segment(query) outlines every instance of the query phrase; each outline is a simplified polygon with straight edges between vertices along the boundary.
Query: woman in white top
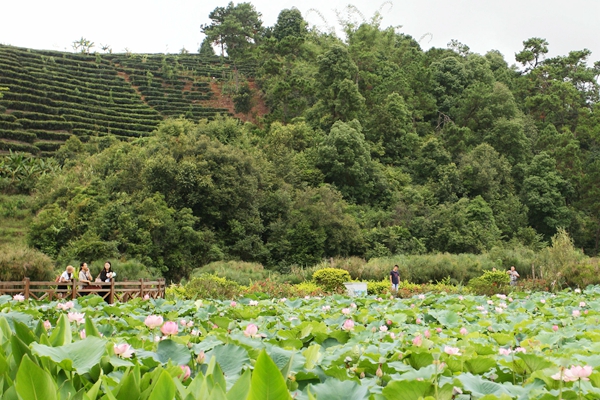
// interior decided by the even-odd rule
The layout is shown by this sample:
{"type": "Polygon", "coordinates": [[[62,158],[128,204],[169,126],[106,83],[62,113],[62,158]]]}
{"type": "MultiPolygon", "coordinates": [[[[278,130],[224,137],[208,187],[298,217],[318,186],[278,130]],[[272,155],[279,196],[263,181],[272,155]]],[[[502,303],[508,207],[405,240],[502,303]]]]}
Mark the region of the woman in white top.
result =
{"type": "MultiPolygon", "coordinates": [[[[74,278],[74,267],[70,265],[68,266],[67,266],[65,271],[63,272],[59,278],[59,282],[65,283],[70,282],[72,282],[74,278]]],[[[59,291],[65,291],[66,293],[67,286],[65,285],[59,285],[58,288],[59,291]]]]}

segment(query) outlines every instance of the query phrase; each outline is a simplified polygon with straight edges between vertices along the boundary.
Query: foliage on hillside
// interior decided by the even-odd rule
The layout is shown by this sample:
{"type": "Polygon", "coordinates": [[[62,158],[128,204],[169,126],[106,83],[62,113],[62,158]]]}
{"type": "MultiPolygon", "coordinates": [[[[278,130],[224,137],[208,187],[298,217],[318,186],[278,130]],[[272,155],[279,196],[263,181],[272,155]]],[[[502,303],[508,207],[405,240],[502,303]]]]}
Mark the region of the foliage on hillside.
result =
{"type": "MultiPolygon", "coordinates": [[[[311,266],[334,257],[357,257],[369,260],[431,253],[437,268],[428,279],[438,281],[449,276],[460,283],[490,267],[516,265],[515,258],[532,259],[562,228],[575,249],[597,256],[600,242],[600,165],[597,157],[600,135],[599,64],[591,65],[589,50],[574,51],[565,56],[546,58],[548,44],[540,38],[527,39],[514,67],[495,50],[482,55],[470,52],[468,46],[454,41],[446,48],[423,51],[416,40],[392,28],[382,28],[378,16],[359,24],[341,21],[345,39],[308,27],[298,10],[283,10],[275,26],[264,28],[254,7],[230,5],[211,14],[212,25],[204,26],[213,42],[231,55],[236,66],[255,65],[254,77],[270,110],[258,126],[224,117],[194,122],[200,115],[183,113],[183,118],[162,122],[156,131],[127,143],[91,138],[87,143],[72,137],[56,154],[64,170],[41,178],[38,188],[38,212],[29,233],[29,244],[60,260],[109,257],[135,258],[174,280],[187,276],[192,269],[213,261],[243,260],[286,272],[293,266],[311,266]],[[459,265],[441,254],[490,254],[485,268],[468,260],[459,265]]],[[[182,85],[181,80],[169,80],[168,66],[156,57],[100,55],[99,67],[117,63],[143,93],[148,104],[166,87],[182,85]],[[139,62],[149,65],[143,76],[134,71],[139,62]]],[[[180,102],[165,97],[151,104],[165,115],[180,102]]],[[[238,107],[248,108],[246,90],[234,91],[238,107]]],[[[588,261],[580,258],[565,260],[574,270],[588,261]]],[[[560,251],[548,250],[548,258],[559,259],[560,251]]],[[[410,271],[411,278],[423,278],[417,267],[410,271]]],[[[14,101],[10,89],[0,104],[14,101]]],[[[556,272],[552,263],[545,264],[549,274],[556,272]]],[[[517,267],[527,270],[532,265],[524,262],[517,267]]],[[[596,269],[589,262],[588,275],[596,269]]]]}

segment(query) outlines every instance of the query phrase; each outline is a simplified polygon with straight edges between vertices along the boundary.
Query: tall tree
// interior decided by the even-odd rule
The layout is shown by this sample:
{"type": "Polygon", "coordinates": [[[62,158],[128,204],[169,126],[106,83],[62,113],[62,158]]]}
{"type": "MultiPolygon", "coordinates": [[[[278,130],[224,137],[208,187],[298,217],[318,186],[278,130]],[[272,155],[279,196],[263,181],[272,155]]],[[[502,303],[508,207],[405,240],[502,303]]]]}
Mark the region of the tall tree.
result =
{"type": "Polygon", "coordinates": [[[240,3],[236,5],[232,1],[225,7],[217,7],[208,15],[212,22],[208,24],[201,25],[201,30],[207,37],[212,42],[221,47],[221,55],[226,54],[235,59],[243,55],[256,44],[263,30],[262,26],[261,15],[254,7],[251,3],[240,3]]]}

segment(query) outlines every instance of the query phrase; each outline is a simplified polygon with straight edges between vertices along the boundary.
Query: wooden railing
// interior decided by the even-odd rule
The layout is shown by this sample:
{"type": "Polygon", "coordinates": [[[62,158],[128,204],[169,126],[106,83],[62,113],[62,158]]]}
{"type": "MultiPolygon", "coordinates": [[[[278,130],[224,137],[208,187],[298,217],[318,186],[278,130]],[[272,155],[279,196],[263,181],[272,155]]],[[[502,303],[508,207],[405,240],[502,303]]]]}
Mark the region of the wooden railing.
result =
{"type": "Polygon", "coordinates": [[[82,296],[93,294],[99,295],[106,301],[111,304],[116,301],[125,302],[134,298],[165,298],[165,280],[161,278],[155,281],[150,281],[142,279],[138,281],[121,281],[101,282],[94,282],[88,287],[84,286],[80,287],[82,284],[77,281],[65,283],[37,281],[31,281],[28,277],[22,281],[0,282],[0,294],[14,295],[19,294],[23,295],[25,299],[44,300],[51,301],[55,299],[75,299],[82,296]]]}

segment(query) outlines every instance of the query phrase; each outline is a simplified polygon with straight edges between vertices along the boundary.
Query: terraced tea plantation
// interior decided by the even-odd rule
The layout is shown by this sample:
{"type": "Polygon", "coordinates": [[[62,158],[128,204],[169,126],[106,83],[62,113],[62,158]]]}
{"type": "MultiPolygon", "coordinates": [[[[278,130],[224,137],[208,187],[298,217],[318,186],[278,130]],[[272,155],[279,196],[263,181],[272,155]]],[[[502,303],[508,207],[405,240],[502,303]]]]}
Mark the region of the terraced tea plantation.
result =
{"type": "MultiPolygon", "coordinates": [[[[211,119],[218,114],[229,114],[229,109],[209,106],[214,94],[211,86],[231,78],[234,68],[217,57],[205,58],[196,55],[82,54],[32,50],[0,45],[0,86],[8,89],[0,100],[0,151],[23,151],[40,155],[51,155],[72,134],[84,141],[91,136],[113,135],[124,140],[145,136],[152,132],[160,121],[168,117],[183,117],[196,121],[203,118],[211,119]]],[[[252,75],[252,66],[238,66],[238,72],[247,75],[252,75]]]]}

